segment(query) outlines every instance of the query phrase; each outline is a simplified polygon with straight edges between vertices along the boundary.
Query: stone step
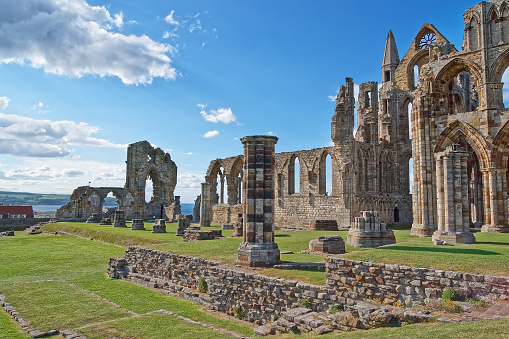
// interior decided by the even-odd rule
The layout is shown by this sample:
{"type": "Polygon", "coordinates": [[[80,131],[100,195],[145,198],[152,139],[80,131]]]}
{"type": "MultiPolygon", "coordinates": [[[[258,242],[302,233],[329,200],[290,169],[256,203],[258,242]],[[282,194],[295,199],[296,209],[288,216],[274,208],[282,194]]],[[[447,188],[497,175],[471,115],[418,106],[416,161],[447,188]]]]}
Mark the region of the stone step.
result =
{"type": "Polygon", "coordinates": [[[471,312],[470,315],[477,318],[482,319],[493,319],[505,317],[509,317],[509,302],[498,302],[488,308],[478,308],[471,312]]]}

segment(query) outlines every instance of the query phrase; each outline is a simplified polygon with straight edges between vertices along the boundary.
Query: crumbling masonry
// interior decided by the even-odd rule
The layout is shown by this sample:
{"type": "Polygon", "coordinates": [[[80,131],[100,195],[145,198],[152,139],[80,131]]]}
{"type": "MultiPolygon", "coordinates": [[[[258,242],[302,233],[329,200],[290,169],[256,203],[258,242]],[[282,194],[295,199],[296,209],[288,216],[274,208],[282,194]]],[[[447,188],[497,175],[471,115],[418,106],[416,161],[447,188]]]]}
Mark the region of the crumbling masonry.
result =
{"type": "Polygon", "coordinates": [[[171,159],[170,155],[159,148],[152,147],[148,141],[141,141],[129,145],[127,150],[126,173],[126,182],[124,188],[110,187],[96,187],[84,186],[76,188],[72,194],[69,202],[57,210],[56,217],[61,220],[85,220],[95,212],[101,218],[104,201],[110,191],[116,198],[119,210],[124,211],[124,218],[130,219],[135,218],[167,218],[172,221],[175,217],[175,211],[180,211],[179,200],[173,195],[177,180],[177,167],[171,159]],[[153,182],[153,194],[149,202],[146,202],[145,191],[146,183],[149,178],[153,182]]]}
{"type": "MultiPolygon", "coordinates": [[[[334,146],[316,149],[276,154],[275,225],[304,229],[317,220],[336,220],[339,226],[350,226],[361,211],[378,211],[381,223],[412,223],[412,234],[429,237],[438,229],[443,232],[446,218],[439,219],[437,199],[440,195],[440,209],[457,212],[458,220],[451,214],[448,222],[460,224],[453,232],[461,232],[471,227],[482,227],[483,231],[507,232],[509,145],[508,112],[503,104],[502,76],[509,65],[509,3],[501,0],[480,3],[465,11],[464,18],[465,26],[462,50],[458,51],[433,25],[426,23],[421,27],[404,56],[400,60],[393,32],[388,33],[382,61],[382,86],[375,82],[360,83],[357,110],[357,130],[354,135],[354,81],[349,77],[338,93],[331,128],[331,136],[334,146]],[[466,194],[464,202],[443,198],[443,184],[437,186],[437,175],[443,180],[444,170],[437,174],[436,167],[438,157],[455,143],[467,154],[466,164],[456,176],[463,178],[461,192],[466,194]],[[409,160],[413,159],[413,187],[410,195],[409,160]],[[332,191],[326,191],[326,176],[332,176],[332,191]],[[326,157],[332,160],[332,173],[326,173],[326,157]]],[[[201,192],[201,225],[207,225],[211,222],[230,223],[242,210],[241,199],[243,171],[243,156],[238,156],[211,161],[201,192]]],[[[445,170],[454,171],[453,166],[445,170]]]]}

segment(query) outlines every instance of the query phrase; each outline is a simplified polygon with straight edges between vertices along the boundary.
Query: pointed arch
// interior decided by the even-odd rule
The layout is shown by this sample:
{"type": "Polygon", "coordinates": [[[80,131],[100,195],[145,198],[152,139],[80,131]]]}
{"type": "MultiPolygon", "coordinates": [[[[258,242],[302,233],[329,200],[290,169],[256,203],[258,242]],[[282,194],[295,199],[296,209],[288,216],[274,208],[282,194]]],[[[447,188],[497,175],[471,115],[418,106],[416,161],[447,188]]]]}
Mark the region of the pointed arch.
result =
{"type": "Polygon", "coordinates": [[[502,78],[505,71],[509,66],[509,49],[507,49],[501,53],[495,60],[492,65],[489,69],[488,78],[488,82],[498,83],[502,82],[502,78]]]}
{"type": "Polygon", "coordinates": [[[503,168],[507,166],[509,159],[509,121],[507,121],[497,133],[493,141],[493,157],[492,155],[493,163],[494,168],[503,168]]]}
{"type": "Polygon", "coordinates": [[[475,76],[476,81],[479,85],[481,84],[483,71],[479,65],[474,62],[466,60],[459,58],[454,58],[445,65],[439,72],[435,78],[435,86],[443,86],[444,82],[446,84],[449,82],[457,75],[461,72],[465,71],[475,76]]]}
{"type": "Polygon", "coordinates": [[[443,151],[446,147],[459,141],[462,136],[468,144],[473,148],[481,163],[481,169],[489,168],[490,162],[491,146],[477,130],[467,123],[457,120],[456,120],[445,128],[440,135],[437,143],[434,149],[434,154],[443,151]]]}

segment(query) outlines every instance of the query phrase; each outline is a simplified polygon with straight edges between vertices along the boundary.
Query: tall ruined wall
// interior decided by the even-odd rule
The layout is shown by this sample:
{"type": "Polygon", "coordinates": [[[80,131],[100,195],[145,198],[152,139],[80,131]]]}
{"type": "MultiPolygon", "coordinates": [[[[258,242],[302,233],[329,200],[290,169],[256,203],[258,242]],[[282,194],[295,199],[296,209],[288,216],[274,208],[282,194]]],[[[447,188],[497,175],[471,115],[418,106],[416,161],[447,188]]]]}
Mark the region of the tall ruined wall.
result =
{"type": "Polygon", "coordinates": [[[82,186],[75,189],[72,194],[68,203],[56,211],[56,218],[60,220],[71,220],[82,221],[95,213],[101,218],[105,197],[111,192],[115,197],[119,209],[125,211],[126,218],[160,218],[164,217],[166,209],[179,210],[180,204],[175,202],[174,191],[177,180],[177,167],[171,159],[170,155],[159,148],[152,147],[148,141],[141,141],[129,145],[127,150],[126,173],[126,182],[123,188],[117,187],[98,187],[82,186]],[[147,180],[152,180],[153,186],[153,194],[149,202],[146,202],[145,192],[147,180]]]}

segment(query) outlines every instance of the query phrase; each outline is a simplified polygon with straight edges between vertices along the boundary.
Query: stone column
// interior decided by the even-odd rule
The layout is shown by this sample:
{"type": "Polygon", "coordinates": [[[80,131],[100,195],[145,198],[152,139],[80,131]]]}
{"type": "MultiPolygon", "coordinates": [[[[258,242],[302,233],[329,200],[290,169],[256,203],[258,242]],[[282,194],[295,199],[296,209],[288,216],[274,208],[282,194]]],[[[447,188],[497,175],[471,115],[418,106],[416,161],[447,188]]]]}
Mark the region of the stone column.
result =
{"type": "Polygon", "coordinates": [[[475,236],[469,231],[470,217],[468,189],[467,161],[469,153],[464,150],[457,144],[454,145],[447,147],[445,151],[437,154],[436,159],[436,175],[438,222],[438,229],[433,233],[432,238],[435,243],[475,243],[475,236]]]}
{"type": "Polygon", "coordinates": [[[237,264],[252,267],[264,267],[271,266],[280,262],[280,251],[274,240],[274,229],[273,225],[274,215],[274,195],[275,183],[274,172],[275,162],[274,151],[278,138],[273,136],[262,136],[247,136],[241,139],[244,146],[244,189],[243,200],[244,216],[243,220],[244,240],[239,246],[237,264]]]}
{"type": "Polygon", "coordinates": [[[200,227],[209,227],[210,225],[210,219],[211,197],[210,184],[206,182],[201,184],[201,191],[200,214],[200,227]]]}
{"type": "Polygon", "coordinates": [[[509,228],[507,220],[507,190],[506,169],[491,169],[488,171],[489,187],[485,190],[488,196],[490,208],[490,219],[481,229],[482,232],[490,232],[509,233],[509,228]]]}
{"type": "Polygon", "coordinates": [[[220,204],[224,204],[224,191],[225,193],[224,186],[225,180],[224,173],[221,173],[220,178],[220,204]]]}

